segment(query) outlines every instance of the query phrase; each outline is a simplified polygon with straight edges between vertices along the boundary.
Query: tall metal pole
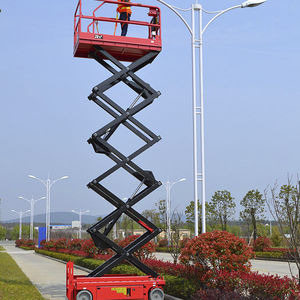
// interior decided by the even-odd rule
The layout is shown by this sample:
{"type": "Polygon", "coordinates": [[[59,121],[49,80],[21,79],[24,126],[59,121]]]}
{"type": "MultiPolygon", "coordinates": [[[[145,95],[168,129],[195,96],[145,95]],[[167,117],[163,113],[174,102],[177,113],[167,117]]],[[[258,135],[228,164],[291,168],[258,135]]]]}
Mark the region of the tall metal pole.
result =
{"type": "Polygon", "coordinates": [[[23,238],[22,237],[22,210],[19,215],[19,239],[23,238]]]}
{"type": "Polygon", "coordinates": [[[193,172],[194,190],[195,222],[195,236],[198,236],[198,181],[201,181],[202,191],[202,233],[206,233],[206,213],[205,209],[206,197],[205,157],[204,132],[204,103],[203,80],[203,35],[209,25],[220,16],[229,11],[238,8],[255,7],[262,4],[268,0],[248,0],[239,5],[234,6],[224,10],[213,12],[204,12],[215,14],[203,28],[202,17],[203,9],[198,0],[192,5],[191,9],[182,9],[171,5],[162,0],[156,0],[173,11],[181,20],[184,23],[191,35],[192,49],[192,87],[193,109],[193,172]],[[200,115],[201,149],[201,172],[198,173],[198,168],[197,149],[198,145],[197,138],[197,115],[200,115]],[[199,106],[197,106],[196,65],[196,48],[199,49],[199,100],[199,106]],[[190,27],[188,23],[178,11],[187,11],[191,10],[192,28],[190,27]],[[199,12],[199,20],[198,39],[197,35],[195,23],[195,18],[196,12],[199,12]]]}
{"type": "Polygon", "coordinates": [[[80,222],[79,227],[79,239],[81,239],[82,235],[81,236],[82,226],[82,214],[80,211],[79,218],[79,224],[80,222]]]}
{"type": "Polygon", "coordinates": [[[168,245],[170,245],[171,239],[171,188],[177,183],[182,182],[186,180],[186,178],[183,178],[174,182],[170,182],[169,179],[167,182],[163,182],[161,183],[165,186],[167,194],[166,205],[167,229],[167,235],[168,245]]]}
{"type": "Polygon", "coordinates": [[[194,191],[194,212],[195,216],[194,217],[195,221],[194,228],[195,236],[199,235],[198,234],[198,201],[198,169],[197,146],[198,148],[197,141],[197,101],[196,78],[196,56],[195,33],[195,6],[193,3],[191,13],[192,11],[192,33],[191,37],[192,41],[192,87],[193,107],[192,105],[193,113],[193,169],[194,191]]]}
{"type": "Polygon", "coordinates": [[[50,220],[51,216],[50,214],[51,210],[50,205],[50,193],[51,185],[50,180],[48,177],[46,184],[47,197],[46,204],[46,224],[46,240],[49,241],[50,239],[50,220]]]}
{"type": "Polygon", "coordinates": [[[23,214],[24,214],[30,211],[31,210],[24,211],[26,212],[21,211],[17,212],[19,211],[11,210],[13,212],[17,213],[19,216],[19,239],[23,238],[22,237],[22,218],[23,214]]]}
{"type": "Polygon", "coordinates": [[[82,233],[82,215],[89,212],[89,210],[82,211],[81,208],[78,212],[74,210],[72,210],[72,212],[79,215],[79,238],[80,240],[82,236],[81,231],[82,233]]]}
{"type": "Polygon", "coordinates": [[[32,175],[27,175],[31,178],[39,180],[41,182],[45,185],[46,189],[46,241],[49,241],[50,239],[50,211],[51,213],[50,204],[50,191],[53,184],[63,179],[67,179],[68,177],[69,176],[64,176],[58,179],[54,180],[49,179],[49,176],[47,180],[44,180],[32,175]]]}
{"type": "Polygon", "coordinates": [[[203,82],[203,40],[202,17],[202,7],[200,7],[199,14],[199,73],[200,79],[200,112],[201,132],[201,175],[200,173],[201,178],[202,202],[202,233],[206,233],[206,185],[205,178],[206,180],[205,167],[205,146],[204,123],[204,95],[203,91],[204,87],[203,82]]]}
{"type": "Polygon", "coordinates": [[[167,229],[167,235],[168,245],[170,245],[171,239],[171,209],[170,192],[171,186],[169,180],[166,185],[167,197],[167,229]]]}
{"type": "Polygon", "coordinates": [[[27,199],[21,196],[17,197],[20,199],[26,200],[25,201],[29,202],[30,206],[31,215],[30,218],[30,239],[33,240],[33,231],[34,215],[34,204],[38,201],[46,198],[47,197],[42,197],[36,200],[32,198],[34,197],[30,198],[32,199],[27,199]]]}

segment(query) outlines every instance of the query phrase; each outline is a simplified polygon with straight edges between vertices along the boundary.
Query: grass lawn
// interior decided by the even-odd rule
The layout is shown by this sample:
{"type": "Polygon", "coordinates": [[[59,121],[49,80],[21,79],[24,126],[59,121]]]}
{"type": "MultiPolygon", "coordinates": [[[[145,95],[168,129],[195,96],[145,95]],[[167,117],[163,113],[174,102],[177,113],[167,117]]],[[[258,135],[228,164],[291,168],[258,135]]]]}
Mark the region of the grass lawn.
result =
{"type": "Polygon", "coordinates": [[[1,245],[0,247],[0,251],[5,251],[5,250],[1,245]]]}
{"type": "Polygon", "coordinates": [[[0,254],[0,300],[11,300],[15,299],[22,300],[35,300],[44,299],[39,292],[22,271],[11,257],[11,256],[4,252],[0,254]]]}

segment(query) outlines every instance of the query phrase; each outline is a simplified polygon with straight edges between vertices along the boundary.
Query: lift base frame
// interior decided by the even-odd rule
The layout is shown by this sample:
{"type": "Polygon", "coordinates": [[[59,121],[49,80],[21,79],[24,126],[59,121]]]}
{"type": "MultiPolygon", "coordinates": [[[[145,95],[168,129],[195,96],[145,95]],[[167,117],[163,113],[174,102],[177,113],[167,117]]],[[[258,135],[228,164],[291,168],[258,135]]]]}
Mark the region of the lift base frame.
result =
{"type": "Polygon", "coordinates": [[[87,290],[91,292],[93,299],[97,299],[106,300],[110,299],[119,300],[123,299],[140,300],[148,300],[148,296],[151,290],[155,288],[163,289],[165,283],[164,279],[160,277],[154,278],[150,276],[125,275],[119,274],[110,274],[99,277],[87,277],[84,275],[74,275],[74,267],[73,262],[67,262],[67,277],[66,279],[67,291],[66,295],[69,300],[75,300],[78,293],[83,290],[87,290]]]}

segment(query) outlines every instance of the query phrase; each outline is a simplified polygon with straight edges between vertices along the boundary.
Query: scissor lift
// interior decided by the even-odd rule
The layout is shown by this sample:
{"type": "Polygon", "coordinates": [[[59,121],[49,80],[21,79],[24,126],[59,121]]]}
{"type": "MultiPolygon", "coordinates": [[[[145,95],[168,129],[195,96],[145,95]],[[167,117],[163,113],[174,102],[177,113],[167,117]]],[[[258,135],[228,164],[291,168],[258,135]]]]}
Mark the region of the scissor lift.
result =
{"type": "Polygon", "coordinates": [[[128,299],[153,299],[160,300],[164,298],[163,287],[166,281],[153,270],[134,257],[134,253],[162,231],[132,207],[160,186],[161,182],[156,180],[152,172],[143,169],[133,162],[135,158],[161,139],[133,116],[153,102],[161,94],[134,73],[151,63],[161,51],[160,9],[157,7],[131,3],[125,3],[135,8],[148,9],[149,22],[143,21],[123,21],[98,15],[100,10],[106,5],[117,5],[121,2],[106,0],[100,0],[100,5],[95,8],[92,16],[84,15],[82,11],[82,0],[79,0],[74,17],[74,57],[93,58],[110,72],[112,76],[94,87],[88,98],[112,116],[113,120],[94,133],[88,140],[96,153],[100,153],[105,155],[115,162],[114,166],[90,182],[87,186],[113,205],[116,209],[103,219],[92,226],[87,230],[98,249],[112,249],[115,253],[111,258],[86,276],[74,275],[72,262],[67,263],[67,273],[66,292],[69,300],[128,299]],[[123,249],[108,237],[117,221],[124,213],[147,231],[123,249]],[[101,184],[102,181],[119,169],[123,169],[139,181],[138,186],[126,202],[121,199],[101,184]],[[144,142],[142,146],[129,155],[125,155],[109,143],[109,139],[117,131],[120,126],[124,126],[144,142]],[[104,93],[120,82],[124,83],[138,94],[129,107],[123,108],[104,93]],[[142,26],[146,28],[146,37],[125,37],[112,34],[114,26],[122,23],[127,23],[131,26],[142,26]],[[109,274],[112,268],[124,261],[126,260],[143,272],[146,276],[128,275],[115,275],[109,274]],[[111,23],[111,33],[102,33],[100,27],[103,22],[111,23]],[[131,62],[127,67],[121,61],[131,62]],[[86,28],[82,25],[86,22],[86,28]]]}

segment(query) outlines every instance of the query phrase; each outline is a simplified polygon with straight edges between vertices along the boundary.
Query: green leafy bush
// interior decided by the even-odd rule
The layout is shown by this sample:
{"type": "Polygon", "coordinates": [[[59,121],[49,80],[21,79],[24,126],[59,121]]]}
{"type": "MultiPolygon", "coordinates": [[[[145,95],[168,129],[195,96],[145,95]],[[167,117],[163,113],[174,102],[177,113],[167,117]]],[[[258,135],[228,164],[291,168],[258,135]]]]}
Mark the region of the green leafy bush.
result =
{"type": "Polygon", "coordinates": [[[186,299],[191,299],[191,296],[196,293],[197,288],[195,284],[188,280],[184,278],[174,276],[170,275],[165,275],[164,273],[164,278],[166,282],[166,284],[164,288],[164,292],[167,294],[172,295],[179,298],[186,299]]]}

